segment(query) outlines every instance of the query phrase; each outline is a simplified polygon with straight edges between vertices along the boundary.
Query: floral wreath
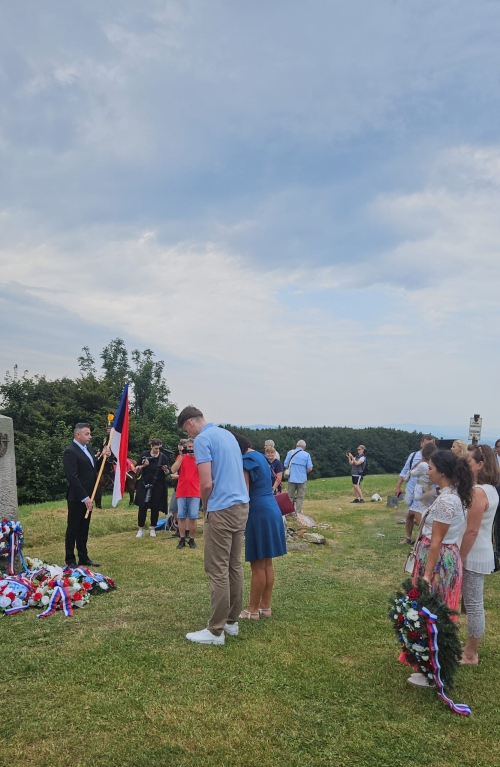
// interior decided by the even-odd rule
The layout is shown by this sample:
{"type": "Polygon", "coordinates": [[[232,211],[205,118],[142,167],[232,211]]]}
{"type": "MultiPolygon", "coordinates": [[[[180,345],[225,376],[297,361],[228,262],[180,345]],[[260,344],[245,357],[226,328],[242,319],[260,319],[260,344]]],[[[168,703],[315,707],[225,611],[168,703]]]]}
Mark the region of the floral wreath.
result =
{"type": "Polygon", "coordinates": [[[19,522],[11,520],[3,520],[0,524],[0,555],[9,555],[9,574],[4,576],[0,572],[0,615],[12,615],[32,607],[45,608],[37,617],[43,618],[53,614],[57,609],[62,609],[66,616],[72,616],[74,607],[84,607],[90,600],[91,595],[105,593],[116,588],[114,581],[109,577],[94,572],[83,566],[73,568],[47,564],[36,558],[22,557],[22,545],[24,538],[23,529],[19,522]],[[22,574],[14,575],[14,559],[19,553],[24,569],[22,574]]]}
{"type": "Polygon", "coordinates": [[[8,570],[10,575],[14,575],[14,563],[15,557],[21,554],[22,546],[24,542],[24,536],[23,529],[19,521],[4,519],[0,521],[0,556],[8,557],[8,570]]]}
{"type": "Polygon", "coordinates": [[[437,593],[431,593],[428,582],[418,577],[415,584],[410,577],[403,582],[402,587],[390,603],[389,616],[408,665],[417,668],[428,679],[434,682],[438,694],[454,712],[467,716],[472,713],[469,707],[464,704],[455,704],[445,693],[445,688],[453,690],[456,672],[459,668],[462,650],[458,635],[458,627],[451,617],[457,614],[444,604],[437,593]]]}

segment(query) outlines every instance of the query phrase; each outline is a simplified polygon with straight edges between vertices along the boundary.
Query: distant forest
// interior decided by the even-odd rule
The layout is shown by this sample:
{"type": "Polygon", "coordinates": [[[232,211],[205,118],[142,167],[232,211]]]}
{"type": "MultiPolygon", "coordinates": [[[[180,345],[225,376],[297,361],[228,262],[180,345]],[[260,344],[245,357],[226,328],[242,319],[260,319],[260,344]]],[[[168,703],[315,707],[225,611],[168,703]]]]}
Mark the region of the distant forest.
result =
{"type": "MultiPolygon", "coordinates": [[[[170,391],[164,376],[164,362],[155,360],[155,353],[149,349],[128,351],[122,339],[116,338],[104,347],[100,355],[100,373],[88,347],[84,347],[78,361],[81,374],[74,379],[65,377],[51,381],[44,376],[30,376],[26,370],[22,375],[15,368],[0,385],[0,413],[11,417],[14,423],[19,504],[36,503],[64,498],[66,490],[66,482],[62,467],[62,453],[72,439],[72,429],[77,421],[86,421],[92,426],[94,450],[101,448],[107,423],[107,414],[116,410],[125,381],[130,382],[131,397],[129,455],[135,458],[146,448],[151,437],[161,438],[166,449],[175,450],[180,434],[176,426],[177,407],[170,399],[170,391]]],[[[225,428],[245,434],[262,453],[265,439],[273,439],[282,459],[300,438],[306,441],[314,466],[311,478],[339,476],[350,473],[345,453],[356,449],[359,444],[366,445],[370,474],[399,472],[409,453],[418,448],[422,434],[384,428],[353,429],[345,427],[250,429],[226,424],[225,428]]]]}
{"type": "Polygon", "coordinates": [[[252,429],[226,425],[229,430],[238,432],[248,438],[256,449],[264,453],[264,440],[269,439],[274,441],[277,450],[283,460],[289,450],[295,447],[297,441],[301,439],[306,442],[306,449],[311,455],[314,467],[310,475],[311,479],[350,475],[350,468],[345,452],[351,452],[356,456],[356,449],[360,444],[367,448],[368,474],[399,473],[404,465],[409,453],[419,448],[422,434],[418,432],[412,432],[380,427],[373,427],[361,429],[342,427],[280,427],[273,429],[252,429]]]}

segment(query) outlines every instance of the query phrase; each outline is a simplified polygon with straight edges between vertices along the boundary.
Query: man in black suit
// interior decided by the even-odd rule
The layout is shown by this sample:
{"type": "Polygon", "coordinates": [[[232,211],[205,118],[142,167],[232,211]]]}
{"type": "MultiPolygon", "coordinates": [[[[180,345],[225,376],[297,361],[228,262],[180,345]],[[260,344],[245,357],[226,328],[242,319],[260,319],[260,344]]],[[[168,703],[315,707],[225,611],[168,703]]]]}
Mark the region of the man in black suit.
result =
{"type": "MultiPolygon", "coordinates": [[[[74,440],[65,450],[63,458],[64,471],[69,484],[67,493],[68,511],[67,527],[65,541],[66,552],[65,557],[66,564],[76,568],[75,549],[76,545],[80,565],[99,567],[99,564],[90,560],[87,550],[87,541],[93,503],[91,497],[97,477],[97,462],[90,446],[91,434],[89,425],[85,423],[78,423],[74,430],[74,440]]],[[[111,451],[105,447],[103,454],[109,456],[111,451]]]]}

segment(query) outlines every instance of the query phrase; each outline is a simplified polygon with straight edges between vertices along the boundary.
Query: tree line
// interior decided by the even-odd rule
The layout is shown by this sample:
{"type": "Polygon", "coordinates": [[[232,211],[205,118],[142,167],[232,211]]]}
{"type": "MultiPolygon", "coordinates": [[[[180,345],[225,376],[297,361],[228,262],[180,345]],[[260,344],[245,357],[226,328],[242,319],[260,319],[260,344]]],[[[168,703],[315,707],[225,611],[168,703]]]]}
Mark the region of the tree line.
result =
{"type": "MultiPolygon", "coordinates": [[[[0,387],[0,413],[13,418],[15,437],[18,495],[20,504],[57,500],[65,497],[66,483],[62,467],[62,453],[71,440],[73,426],[80,421],[88,422],[92,428],[94,449],[99,449],[105,436],[108,414],[117,408],[124,384],[130,382],[130,419],[129,454],[134,458],[146,447],[151,437],[159,437],[167,449],[175,450],[180,434],[177,428],[177,405],[170,400],[170,391],[164,376],[165,362],[156,359],[152,349],[128,351],[123,340],[117,337],[104,347],[100,355],[100,371],[88,347],[84,347],[78,361],[80,374],[75,378],[64,377],[52,381],[43,375],[30,376],[27,370],[21,374],[16,366],[12,374],[7,373],[0,387]]],[[[254,430],[226,424],[225,428],[245,434],[262,453],[265,439],[273,439],[282,459],[299,439],[305,439],[315,467],[310,478],[346,475],[350,473],[345,453],[364,443],[368,449],[369,473],[397,472],[401,469],[409,452],[418,447],[422,434],[382,428],[355,429],[336,427],[309,428],[287,427],[254,430]]]]}
{"type": "Polygon", "coordinates": [[[350,452],[356,455],[356,448],[360,445],[367,447],[368,474],[397,473],[401,470],[410,452],[418,449],[422,438],[422,433],[379,427],[370,427],[361,429],[344,427],[279,427],[272,429],[251,429],[226,425],[232,431],[237,431],[249,439],[255,448],[263,452],[265,439],[274,440],[276,449],[283,460],[290,449],[294,448],[298,440],[304,440],[311,455],[314,467],[310,475],[311,479],[350,475],[350,467],[345,453],[350,452]]]}

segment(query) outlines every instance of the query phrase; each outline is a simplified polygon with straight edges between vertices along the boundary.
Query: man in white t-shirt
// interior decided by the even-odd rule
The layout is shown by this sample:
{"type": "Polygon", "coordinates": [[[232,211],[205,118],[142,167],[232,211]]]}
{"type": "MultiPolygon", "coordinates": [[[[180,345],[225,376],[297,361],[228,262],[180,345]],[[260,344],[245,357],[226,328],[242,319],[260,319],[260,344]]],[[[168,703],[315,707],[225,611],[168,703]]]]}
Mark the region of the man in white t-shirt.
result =
{"type": "MultiPolygon", "coordinates": [[[[410,476],[410,471],[418,465],[422,459],[421,449],[428,443],[435,442],[435,438],[430,433],[423,436],[420,445],[420,450],[414,452],[409,455],[405,464],[400,474],[393,494],[397,497],[401,494],[401,486],[406,480],[405,503],[410,507],[413,501],[417,478],[410,476]]],[[[411,543],[411,539],[415,518],[414,511],[408,509],[406,519],[406,537],[401,543],[411,543]]]]}

